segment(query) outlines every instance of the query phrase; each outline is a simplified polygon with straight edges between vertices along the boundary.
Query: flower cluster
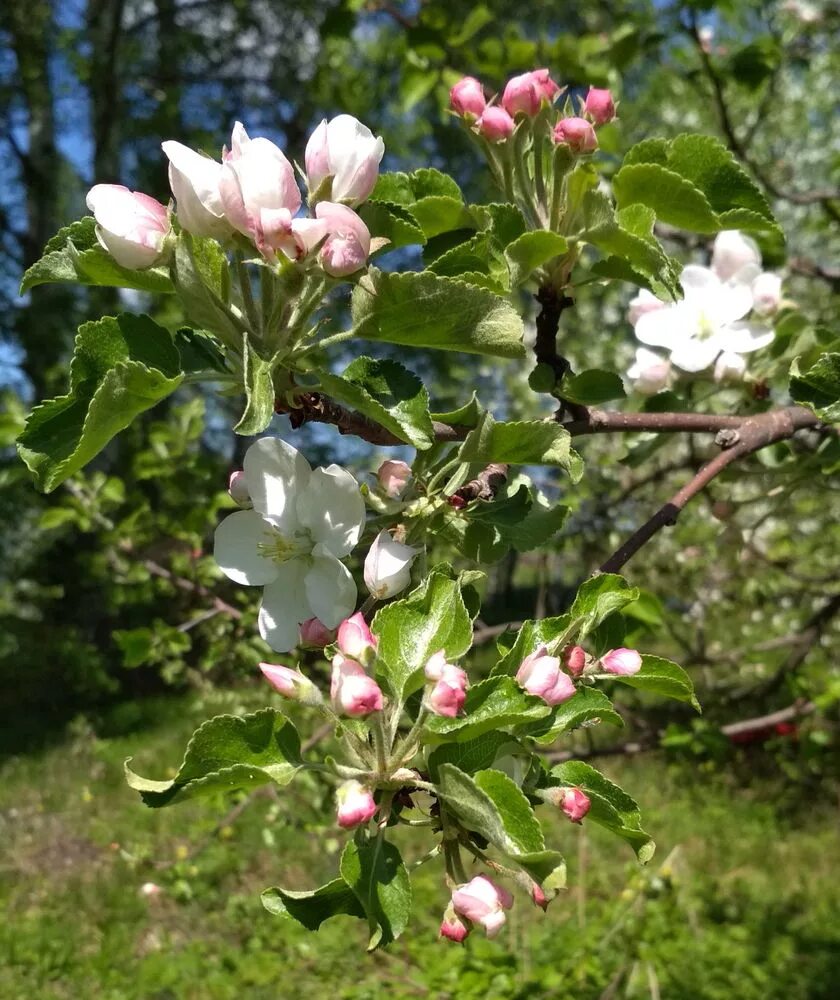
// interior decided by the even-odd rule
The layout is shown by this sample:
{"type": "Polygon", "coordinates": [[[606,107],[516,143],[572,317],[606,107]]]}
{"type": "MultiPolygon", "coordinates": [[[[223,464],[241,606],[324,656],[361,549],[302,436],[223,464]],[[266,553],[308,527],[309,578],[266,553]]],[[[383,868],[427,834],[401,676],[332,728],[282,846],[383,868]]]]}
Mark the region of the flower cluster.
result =
{"type": "Polygon", "coordinates": [[[667,386],[675,368],[691,373],[701,372],[714,365],[713,374],[716,381],[740,380],[748,366],[744,356],[768,345],[775,336],[769,321],[781,304],[781,277],[769,272],[762,272],[760,251],[752,239],[734,230],[720,232],[714,242],[710,267],[687,265],[682,272],[683,300],[676,303],[663,302],[644,289],[631,301],[628,314],[638,340],[644,345],[665,349],[667,357],[642,347],[637,349],[635,363],[627,372],[637,391],[646,394],[658,392],[667,386]]]}
{"type": "MultiPolygon", "coordinates": [[[[161,144],[169,163],[169,180],[179,227],[194,236],[213,238],[233,247],[242,238],[269,262],[276,262],[279,255],[291,261],[314,260],[330,277],[346,277],[364,268],[372,248],[371,233],[354,208],[367,199],[375,186],[385,145],[365,125],[348,115],[341,115],[328,122],[324,119],[309,139],[305,153],[309,216],[298,217],[303,201],[292,163],[275,143],[264,137],[251,138],[240,122],[233,127],[230,148],[224,147],[218,160],[206,156],[172,139],[161,144]]],[[[118,185],[98,184],[88,192],[87,203],[97,222],[97,237],[119,265],[131,269],[148,268],[164,260],[172,224],[168,208],[150,196],[118,185]]]]}

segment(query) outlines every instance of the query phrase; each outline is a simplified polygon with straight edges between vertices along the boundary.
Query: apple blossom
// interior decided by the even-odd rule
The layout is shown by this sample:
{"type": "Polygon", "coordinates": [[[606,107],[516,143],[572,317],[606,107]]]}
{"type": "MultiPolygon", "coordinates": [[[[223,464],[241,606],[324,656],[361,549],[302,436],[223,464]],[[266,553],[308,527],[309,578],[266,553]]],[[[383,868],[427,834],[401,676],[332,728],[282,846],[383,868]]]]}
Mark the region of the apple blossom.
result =
{"type": "Polygon", "coordinates": [[[746,371],[747,363],[745,358],[739,354],[728,352],[724,352],[716,360],[713,373],[713,377],[716,382],[741,382],[746,371]]]}
{"type": "Polygon", "coordinates": [[[583,790],[577,787],[550,788],[546,794],[546,800],[559,809],[573,822],[580,823],[589,811],[591,804],[590,799],[583,790]]]}
{"type": "Polygon", "coordinates": [[[371,250],[371,236],[367,227],[360,217],[352,209],[345,205],[322,201],[316,205],[315,211],[318,220],[326,224],[327,238],[320,251],[319,258],[322,266],[327,273],[334,277],[343,277],[354,273],[365,266],[371,250]]]}
{"type": "Polygon", "coordinates": [[[501,142],[512,136],[515,126],[514,120],[505,109],[495,106],[488,106],[476,123],[476,129],[482,136],[492,142],[501,142]]]}
{"type": "Polygon", "coordinates": [[[364,565],[364,581],[372,596],[379,600],[390,598],[409,586],[411,565],[420,550],[396,541],[387,530],[382,530],[376,537],[366,557],[364,565]]]}
{"type": "Polygon", "coordinates": [[[157,263],[164,253],[164,241],[171,228],[167,208],[155,199],[141,192],[133,192],[123,185],[99,184],[91,188],[85,202],[97,221],[96,234],[98,240],[120,266],[133,270],[148,268],[157,263]]]}
{"type": "Polygon", "coordinates": [[[299,631],[300,640],[300,644],[306,647],[316,649],[322,649],[335,640],[335,630],[326,628],[316,617],[312,617],[301,623],[299,631]]]}
{"type": "Polygon", "coordinates": [[[195,151],[177,141],[169,140],[162,143],[162,148],[169,161],[169,179],[171,189],[176,201],[176,215],[182,228],[193,235],[221,239],[230,235],[232,229],[226,218],[219,188],[221,178],[222,164],[195,151]]]}
{"type": "Polygon", "coordinates": [[[657,298],[653,293],[646,289],[640,289],[637,295],[629,302],[628,306],[627,319],[633,326],[643,314],[663,308],[666,308],[668,304],[657,298]]]}
{"type": "Polygon", "coordinates": [[[229,476],[228,491],[230,496],[240,507],[248,509],[253,506],[248,489],[244,472],[241,470],[236,470],[229,476]]]}
{"type": "Polygon", "coordinates": [[[367,675],[363,667],[356,661],[338,653],[332,659],[331,699],[336,712],[354,717],[362,717],[383,708],[383,698],[381,690],[375,680],[367,675]]]}
{"type": "Polygon", "coordinates": [[[537,907],[541,908],[544,912],[548,910],[549,900],[540,886],[536,882],[531,885],[530,891],[532,900],[537,907]]]}
{"type": "Polygon", "coordinates": [[[458,916],[455,911],[451,901],[445,911],[439,931],[439,936],[460,943],[464,941],[470,932],[469,929],[458,916]]]}
{"type": "Polygon", "coordinates": [[[687,372],[698,372],[710,366],[721,352],[749,353],[765,346],[773,340],[774,330],[758,323],[742,320],[753,305],[751,285],[754,275],[752,265],[741,267],[732,279],[724,283],[713,270],[694,265],[687,265],[680,276],[685,299],[660,309],[647,312],[640,316],[635,325],[635,336],[644,344],[668,349],[672,364],[687,372]]]}
{"type": "Polygon", "coordinates": [[[145,898],[149,899],[153,899],[161,895],[163,891],[161,887],[157,884],[152,882],[144,882],[139,889],[139,894],[145,898]]]}
{"type": "Polygon", "coordinates": [[[501,102],[504,109],[512,116],[519,112],[532,116],[538,113],[544,101],[551,104],[560,92],[560,87],[551,79],[548,69],[542,68],[513,77],[505,86],[501,102]]]}
{"type": "Polygon", "coordinates": [[[633,380],[633,389],[643,395],[653,395],[667,387],[670,379],[672,366],[670,361],[643,347],[636,350],[635,363],[627,370],[627,377],[633,380]]]}
{"type": "Polygon", "coordinates": [[[264,437],[250,446],[244,457],[244,477],[254,509],[234,512],[223,520],[215,532],[215,559],[224,573],[236,583],[265,587],[258,621],[260,634],[275,651],[289,651],[297,644],[300,624],[315,616],[329,629],[353,612],[357,592],[351,574],[339,560],[350,553],[360,538],[365,519],[364,502],[355,479],[337,464],[314,470],[294,447],[276,438],[264,437]]]}
{"type": "Polygon", "coordinates": [[[445,652],[441,650],[428,659],[424,669],[425,677],[434,683],[427,697],[427,705],[432,712],[438,715],[455,718],[462,710],[466,697],[466,689],[468,681],[466,672],[457,666],[446,661],[445,652]]]}
{"type": "Polygon", "coordinates": [[[483,926],[489,938],[495,937],[506,921],[505,911],[510,909],[514,902],[512,895],[485,875],[478,875],[465,884],[460,885],[453,891],[451,901],[455,913],[473,923],[478,923],[483,926]]]}
{"type": "Polygon", "coordinates": [[[382,488],[387,495],[392,498],[398,498],[405,488],[412,475],[411,467],[407,463],[397,460],[386,460],[380,466],[377,472],[377,477],[382,488]]]}
{"type": "Polygon", "coordinates": [[[744,268],[750,266],[757,268],[761,265],[761,255],[758,246],[754,240],[737,230],[724,230],[716,235],[713,246],[711,268],[721,281],[727,281],[744,268]]]}
{"type": "Polygon", "coordinates": [[[358,612],[341,622],[338,628],[337,639],[339,650],[346,656],[363,662],[371,653],[375,653],[377,645],[377,640],[372,634],[361,612],[358,612]]]}
{"type": "Polygon", "coordinates": [[[601,667],[607,672],[617,675],[627,676],[635,674],[641,669],[642,663],[641,655],[636,650],[623,647],[620,647],[609,651],[602,656],[600,660],[601,667]]]}
{"type": "Polygon", "coordinates": [[[337,813],[338,825],[345,829],[352,829],[368,822],[375,815],[377,807],[370,789],[355,780],[350,780],[341,784],[336,791],[337,813]]]}
{"type": "Polygon", "coordinates": [[[321,695],[316,686],[299,671],[283,666],[263,662],[259,664],[260,669],[266,679],[281,695],[295,701],[312,706],[321,704],[323,700],[321,695]]]}
{"type": "Polygon", "coordinates": [[[470,118],[477,118],[481,116],[487,106],[482,85],[477,79],[467,76],[458,81],[450,90],[450,108],[458,114],[470,118]]]}
{"type": "Polygon", "coordinates": [[[596,125],[603,125],[612,121],[616,113],[614,101],[610,90],[590,87],[583,106],[584,114],[590,118],[596,125]]]}
{"type": "Polygon", "coordinates": [[[752,282],[753,308],[756,313],[761,316],[769,316],[777,311],[781,302],[781,284],[782,280],[779,275],[768,272],[762,272],[752,282]]]}
{"type": "Polygon", "coordinates": [[[563,662],[567,671],[575,678],[579,678],[584,671],[587,663],[587,655],[584,649],[578,645],[567,646],[563,653],[563,662]]]}
{"type": "Polygon", "coordinates": [[[598,141],[592,124],[584,118],[576,117],[567,117],[559,121],[555,126],[552,134],[555,143],[568,145],[575,153],[592,153],[598,148],[598,141]]]}
{"type": "Polygon", "coordinates": [[[323,120],[310,137],[305,150],[305,161],[308,187],[311,194],[315,194],[328,177],[332,179],[329,197],[331,201],[358,205],[368,198],[376,184],[380,162],[384,153],[384,143],[381,137],[376,139],[369,128],[350,115],[343,114],[329,121],[323,120]]]}
{"type": "Polygon", "coordinates": [[[528,693],[541,698],[548,704],[554,706],[567,700],[575,694],[576,688],[568,674],[561,670],[559,658],[548,655],[545,645],[539,647],[522,661],[516,675],[516,680],[528,693]]]}

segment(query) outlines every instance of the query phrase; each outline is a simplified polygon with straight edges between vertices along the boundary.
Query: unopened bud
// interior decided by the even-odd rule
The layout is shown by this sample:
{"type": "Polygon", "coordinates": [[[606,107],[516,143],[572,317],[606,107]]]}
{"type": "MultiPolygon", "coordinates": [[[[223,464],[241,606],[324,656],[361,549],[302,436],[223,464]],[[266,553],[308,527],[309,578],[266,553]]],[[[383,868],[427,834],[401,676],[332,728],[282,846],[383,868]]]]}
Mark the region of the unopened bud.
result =
{"type": "Polygon", "coordinates": [[[537,883],[533,883],[530,891],[531,897],[535,905],[541,908],[544,912],[548,909],[549,901],[542,888],[537,883]]]}
{"type": "Polygon", "coordinates": [[[228,485],[228,491],[230,496],[240,507],[249,509],[253,506],[250,495],[244,471],[238,470],[231,473],[228,485]]]}
{"type": "Polygon", "coordinates": [[[258,666],[266,679],[282,696],[309,705],[320,705],[323,699],[320,692],[314,684],[300,672],[289,667],[262,662],[258,666]]]}
{"type": "Polygon", "coordinates": [[[600,662],[602,669],[609,673],[627,676],[637,674],[642,666],[642,659],[637,650],[621,647],[609,651],[601,657],[600,662]]]}
{"type": "Polygon", "coordinates": [[[593,126],[585,119],[577,117],[570,117],[561,120],[557,123],[553,131],[553,138],[556,144],[567,144],[575,153],[592,153],[598,148],[598,141],[593,126]]]}
{"type": "Polygon", "coordinates": [[[566,786],[564,787],[554,787],[547,790],[543,793],[544,800],[564,813],[572,822],[580,823],[589,811],[591,803],[589,798],[583,790],[577,787],[566,786]]]}
{"type": "Polygon", "coordinates": [[[603,125],[612,121],[616,117],[615,104],[610,90],[591,87],[584,102],[584,113],[597,125],[603,125]]]}
{"type": "Polygon", "coordinates": [[[513,119],[507,111],[497,106],[491,106],[486,108],[476,124],[477,131],[491,142],[503,142],[512,135],[515,125],[513,119]]]}
{"type": "Polygon", "coordinates": [[[464,941],[470,932],[465,923],[459,918],[450,901],[444,914],[442,922],[440,926],[439,936],[460,943],[464,941]]]}
{"type": "Polygon", "coordinates": [[[577,645],[567,646],[563,653],[563,661],[567,671],[575,678],[580,677],[586,667],[587,659],[587,655],[584,649],[577,645]]]}
{"type": "Polygon", "coordinates": [[[344,655],[369,666],[368,660],[372,659],[377,647],[377,640],[372,634],[361,612],[357,612],[338,626],[337,640],[338,647],[344,655]]]}
{"type": "Polygon", "coordinates": [[[338,825],[345,829],[351,829],[366,823],[374,816],[377,807],[370,790],[359,782],[355,780],[350,780],[340,785],[336,792],[337,812],[338,825]]]}
{"type": "Polygon", "coordinates": [[[386,460],[378,469],[377,476],[381,487],[388,496],[396,499],[401,495],[412,475],[411,468],[407,463],[397,460],[386,460]]]}
{"type": "Polygon", "coordinates": [[[486,108],[486,101],[481,83],[477,79],[467,76],[458,81],[450,90],[450,106],[453,111],[462,116],[470,118],[479,118],[486,108]]]}
{"type": "Polygon", "coordinates": [[[300,644],[305,647],[315,649],[321,649],[335,640],[335,630],[327,629],[318,618],[314,617],[303,622],[300,626],[300,644]]]}

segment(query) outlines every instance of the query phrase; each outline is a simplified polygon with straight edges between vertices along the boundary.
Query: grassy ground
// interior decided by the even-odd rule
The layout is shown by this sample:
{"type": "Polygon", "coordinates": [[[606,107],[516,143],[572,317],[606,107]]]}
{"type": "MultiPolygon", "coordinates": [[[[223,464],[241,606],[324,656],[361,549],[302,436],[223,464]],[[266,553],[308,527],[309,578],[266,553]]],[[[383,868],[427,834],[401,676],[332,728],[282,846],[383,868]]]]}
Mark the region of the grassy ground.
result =
{"type": "MultiPolygon", "coordinates": [[[[445,895],[439,868],[425,867],[415,883],[415,918],[406,937],[387,952],[366,956],[362,924],[338,917],[315,936],[262,910],[258,893],[267,885],[308,888],[333,877],[342,839],[322,818],[331,805],[325,792],[321,810],[310,802],[319,789],[298,783],[278,796],[258,796],[238,815],[230,815],[231,803],[190,803],[157,812],[143,807],[122,781],[122,759],[133,754],[140,772],[162,777],[180,758],[187,736],[209,714],[235,709],[239,696],[227,695],[222,703],[175,701],[125,706],[93,730],[81,724],[67,742],[37,756],[14,758],[0,773],[0,893],[5,913],[0,925],[0,996],[9,1000],[51,998],[226,1000],[230,998],[363,998],[427,996],[461,998],[605,997],[698,998],[836,998],[840,982],[840,854],[836,805],[813,803],[798,816],[772,777],[746,789],[725,776],[647,758],[606,769],[642,803],[646,826],[659,842],[657,857],[645,872],[638,869],[628,849],[597,829],[557,824],[549,839],[568,854],[570,890],[543,915],[520,894],[506,931],[492,943],[474,934],[463,949],[435,939],[445,895]],[[163,889],[154,898],[141,895],[140,886],[151,880],[163,889]]],[[[409,830],[399,845],[408,861],[422,852],[409,830]]]]}

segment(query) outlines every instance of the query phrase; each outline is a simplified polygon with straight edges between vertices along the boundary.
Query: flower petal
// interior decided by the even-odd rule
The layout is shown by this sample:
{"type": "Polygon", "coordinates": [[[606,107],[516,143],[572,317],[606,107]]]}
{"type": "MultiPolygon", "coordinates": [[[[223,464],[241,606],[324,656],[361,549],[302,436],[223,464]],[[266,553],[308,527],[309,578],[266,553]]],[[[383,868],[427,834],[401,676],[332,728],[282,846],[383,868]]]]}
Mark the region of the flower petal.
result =
{"type": "Polygon", "coordinates": [[[311,473],[311,469],[305,457],[289,444],[277,438],[263,437],[250,446],[244,457],[243,467],[249,492],[256,510],[271,517],[273,522],[283,531],[292,531],[299,525],[295,507],[295,495],[305,489],[311,473]]]}
{"type": "Polygon", "coordinates": [[[331,465],[325,468],[316,469],[310,477],[306,488],[297,494],[297,517],[300,524],[310,529],[313,540],[322,544],[333,555],[339,557],[347,555],[358,543],[365,521],[365,505],[357,482],[351,474],[337,465],[331,465]]]}
{"type": "Polygon", "coordinates": [[[752,280],[755,275],[752,266],[748,266],[734,278],[721,287],[714,296],[710,295],[707,307],[707,312],[714,320],[716,325],[724,326],[742,318],[749,313],[753,306],[752,280]]]}
{"type": "Polygon", "coordinates": [[[635,326],[635,334],[638,340],[649,346],[659,346],[672,349],[692,334],[697,329],[696,311],[682,303],[647,312],[640,316],[635,326]]]}
{"type": "Polygon", "coordinates": [[[686,372],[699,372],[710,366],[723,348],[719,336],[714,336],[707,339],[692,338],[677,346],[671,353],[671,360],[674,365],[686,372]]]}
{"type": "Polygon", "coordinates": [[[769,345],[775,337],[775,331],[761,322],[742,321],[734,323],[720,331],[720,336],[726,351],[740,354],[749,353],[769,345]]]}
{"type": "Polygon", "coordinates": [[[215,531],[214,556],[223,573],[237,583],[254,586],[269,584],[277,577],[278,564],[273,560],[263,556],[259,548],[260,543],[269,540],[271,527],[256,510],[243,510],[232,513],[221,522],[215,531]]]}
{"type": "Polygon", "coordinates": [[[313,561],[305,577],[306,597],[314,615],[328,628],[334,628],[354,611],[357,595],[356,585],[348,569],[323,545],[319,544],[313,548],[313,561]]]}
{"type": "Polygon", "coordinates": [[[307,561],[294,559],[278,565],[276,579],[265,587],[258,619],[260,635],[275,651],[286,652],[294,648],[299,642],[299,625],[314,615],[308,603],[304,581],[308,568],[307,561]]]}

